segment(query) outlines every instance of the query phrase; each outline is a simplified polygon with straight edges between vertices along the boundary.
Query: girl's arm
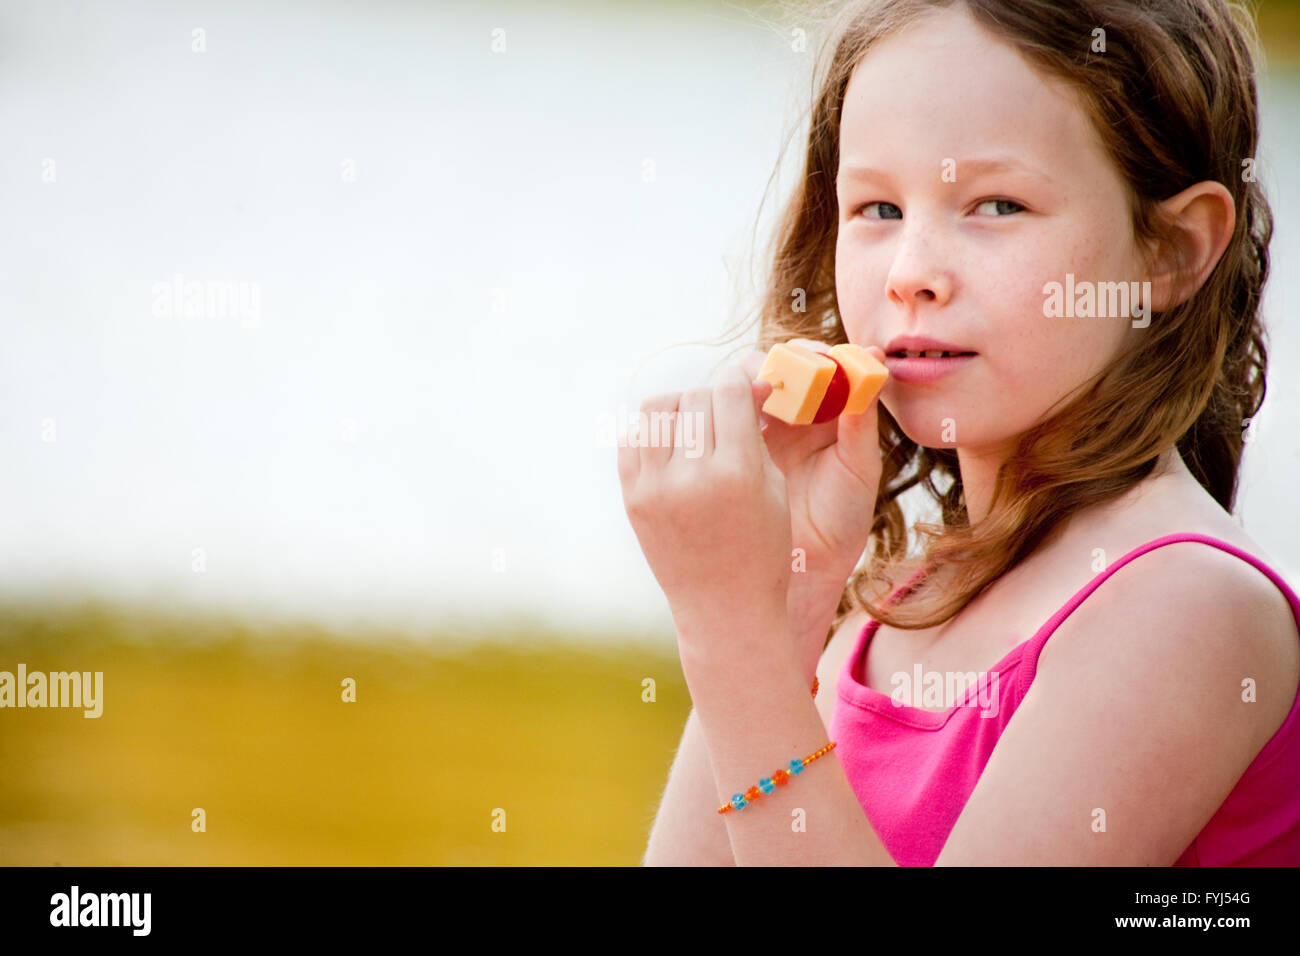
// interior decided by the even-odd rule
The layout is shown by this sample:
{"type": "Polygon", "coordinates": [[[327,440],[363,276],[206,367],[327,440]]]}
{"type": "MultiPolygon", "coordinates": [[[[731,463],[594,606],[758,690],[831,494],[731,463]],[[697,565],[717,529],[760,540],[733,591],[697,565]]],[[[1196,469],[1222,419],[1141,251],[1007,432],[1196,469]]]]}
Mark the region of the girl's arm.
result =
{"type": "MultiPolygon", "coordinates": [[[[714,771],[696,711],[691,709],[656,819],[652,827],[643,865],[685,865],[736,866],[724,817],[716,812],[725,798],[719,797],[714,771]]],[[[822,654],[817,669],[819,689],[815,702],[824,724],[829,727],[834,702],[836,678],[866,617],[857,613],[845,619],[822,654]]]]}
{"type": "Polygon", "coordinates": [[[715,811],[722,804],[717,795],[713,768],[695,711],[692,707],[669,777],[659,810],[653,825],[643,862],[643,866],[736,866],[723,817],[715,811]]]}
{"type": "MultiPolygon", "coordinates": [[[[647,399],[642,410],[699,424],[697,454],[688,457],[671,432],[619,446],[618,467],[628,518],[672,612],[683,670],[712,767],[718,802],[827,744],[827,729],[810,693],[816,654],[800,644],[811,624],[799,601],[789,601],[793,573],[806,567],[843,584],[865,545],[881,470],[876,417],[869,412],[839,418],[835,440],[786,463],[793,477],[788,479],[769,453],[758,411],[773,387],[767,380],[756,383],[743,367],[729,366],[713,386],[647,399]],[[847,529],[841,540],[826,542],[818,521],[847,529]],[[808,560],[798,569],[791,564],[796,536],[808,560]],[[811,517],[807,504],[818,502],[811,517]]],[[[795,786],[779,787],[765,798],[762,812],[721,814],[736,863],[807,862],[895,864],[873,830],[833,753],[810,767],[795,786]]],[[[829,432],[801,435],[804,444],[830,438],[829,432]]],[[[703,800],[698,774],[690,799],[703,800]]]]}

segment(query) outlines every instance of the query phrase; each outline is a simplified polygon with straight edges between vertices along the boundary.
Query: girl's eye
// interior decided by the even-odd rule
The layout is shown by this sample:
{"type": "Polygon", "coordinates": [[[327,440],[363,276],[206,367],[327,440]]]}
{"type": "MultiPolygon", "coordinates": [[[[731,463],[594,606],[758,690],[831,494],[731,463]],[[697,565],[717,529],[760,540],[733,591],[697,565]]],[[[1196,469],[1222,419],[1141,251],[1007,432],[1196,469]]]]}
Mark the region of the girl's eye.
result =
{"type": "MultiPolygon", "coordinates": [[[[866,218],[893,219],[902,219],[901,209],[894,204],[886,202],[872,202],[860,206],[855,209],[855,215],[866,215],[866,218]],[[869,211],[878,208],[878,213],[872,215],[869,211]]],[[[992,206],[993,210],[990,214],[994,217],[1000,218],[1020,212],[1025,211],[1025,207],[1015,201],[1003,199],[989,199],[978,204],[977,209],[981,209],[986,206],[992,206]]]]}
{"type": "Polygon", "coordinates": [[[870,215],[866,218],[897,219],[901,218],[901,211],[895,204],[884,202],[873,202],[858,207],[855,211],[855,215],[860,215],[869,210],[875,207],[880,207],[880,215],[876,216],[870,215]]]}
{"type": "Polygon", "coordinates": [[[996,217],[1002,217],[1003,214],[1013,214],[1018,211],[1024,211],[1024,207],[1014,201],[1002,199],[991,199],[981,202],[976,209],[991,205],[998,211],[993,214],[996,217]],[[1009,209],[1006,207],[1013,207],[1009,209]]]}

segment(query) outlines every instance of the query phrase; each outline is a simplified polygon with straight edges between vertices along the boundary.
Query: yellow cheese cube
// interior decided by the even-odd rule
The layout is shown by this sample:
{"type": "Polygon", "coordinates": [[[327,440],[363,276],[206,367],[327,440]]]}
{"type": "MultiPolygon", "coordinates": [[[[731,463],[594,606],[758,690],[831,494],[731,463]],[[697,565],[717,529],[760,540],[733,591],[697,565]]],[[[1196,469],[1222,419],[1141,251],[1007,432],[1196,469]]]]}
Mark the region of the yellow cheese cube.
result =
{"type": "Polygon", "coordinates": [[[798,425],[811,423],[836,369],[836,363],[827,357],[800,346],[787,343],[772,346],[758,377],[773,383],[773,391],[761,408],[764,412],[790,424],[798,425]]]}
{"type": "Polygon", "coordinates": [[[865,411],[885,384],[889,376],[888,369],[864,348],[851,344],[841,344],[832,347],[829,351],[845,370],[850,380],[850,393],[843,412],[856,414],[865,411]]]}

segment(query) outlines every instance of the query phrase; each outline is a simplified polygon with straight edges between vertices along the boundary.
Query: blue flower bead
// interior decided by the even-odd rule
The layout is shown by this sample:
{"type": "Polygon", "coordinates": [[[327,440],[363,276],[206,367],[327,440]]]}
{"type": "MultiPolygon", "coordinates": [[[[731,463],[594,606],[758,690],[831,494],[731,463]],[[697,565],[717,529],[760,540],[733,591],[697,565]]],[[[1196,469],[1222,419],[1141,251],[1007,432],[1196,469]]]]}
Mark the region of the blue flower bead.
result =
{"type": "Polygon", "coordinates": [[[794,775],[797,775],[803,771],[804,765],[801,760],[796,759],[792,759],[789,764],[789,772],[794,775]]]}
{"type": "Polygon", "coordinates": [[[759,789],[765,794],[771,794],[775,789],[775,784],[773,783],[771,778],[763,778],[759,780],[758,785],[759,789]]]}
{"type": "Polygon", "coordinates": [[[742,809],[749,804],[743,793],[735,793],[730,801],[732,807],[738,810],[742,809]]]}

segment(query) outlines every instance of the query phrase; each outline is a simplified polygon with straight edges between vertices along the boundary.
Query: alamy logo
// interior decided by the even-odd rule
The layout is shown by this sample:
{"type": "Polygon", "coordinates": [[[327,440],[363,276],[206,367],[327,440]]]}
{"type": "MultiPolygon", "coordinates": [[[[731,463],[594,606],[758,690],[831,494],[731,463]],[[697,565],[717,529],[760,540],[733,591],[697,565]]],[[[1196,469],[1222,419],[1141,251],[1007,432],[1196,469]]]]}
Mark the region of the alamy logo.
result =
{"type": "Polygon", "coordinates": [[[643,409],[630,414],[626,406],[621,404],[616,414],[602,412],[596,417],[597,447],[685,447],[684,456],[689,459],[699,458],[703,453],[701,439],[707,421],[702,412],[667,412],[658,410],[648,413],[643,409]],[[628,426],[627,431],[620,431],[619,426],[625,422],[628,426]]]}
{"type": "Polygon", "coordinates": [[[25,663],[18,663],[16,675],[8,671],[0,671],[0,707],[53,707],[84,708],[84,718],[100,718],[103,707],[103,672],[34,672],[28,675],[25,663]]]}
{"type": "Polygon", "coordinates": [[[981,718],[995,717],[999,711],[998,671],[987,672],[989,679],[986,683],[980,680],[981,674],[974,672],[953,672],[923,671],[920,663],[916,663],[911,673],[900,671],[891,676],[891,700],[895,707],[942,707],[951,708],[961,705],[979,708],[981,718]]]}
{"type": "Polygon", "coordinates": [[[1047,282],[1042,289],[1045,297],[1043,310],[1046,317],[1113,318],[1133,318],[1133,328],[1147,328],[1150,324],[1151,282],[1143,281],[1094,283],[1086,280],[1076,283],[1073,273],[1067,273],[1065,283],[1047,282]]]}
{"type": "Polygon", "coordinates": [[[148,936],[151,928],[151,893],[93,893],[80,895],[78,885],[72,885],[69,893],[55,893],[50,900],[52,907],[49,924],[58,927],[112,927],[127,926],[132,927],[134,936],[148,936]]]}
{"type": "Polygon", "coordinates": [[[261,283],[254,281],[186,281],[182,274],[176,274],[171,282],[161,281],[153,284],[152,312],[155,317],[167,319],[240,319],[245,328],[257,328],[260,323],[261,283]]]}

